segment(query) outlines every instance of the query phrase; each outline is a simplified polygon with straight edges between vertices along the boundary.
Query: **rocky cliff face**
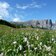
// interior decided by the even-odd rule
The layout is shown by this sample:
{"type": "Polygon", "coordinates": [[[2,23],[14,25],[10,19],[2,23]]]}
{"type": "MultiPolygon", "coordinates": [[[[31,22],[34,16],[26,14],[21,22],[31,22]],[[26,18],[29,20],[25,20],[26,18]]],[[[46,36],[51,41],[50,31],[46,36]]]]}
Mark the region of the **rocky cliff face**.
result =
{"type": "Polygon", "coordinates": [[[31,20],[23,23],[26,25],[27,27],[27,25],[30,26],[32,25],[34,27],[38,27],[36,26],[43,28],[48,28],[48,29],[52,27],[52,21],[50,20],[31,20]]]}

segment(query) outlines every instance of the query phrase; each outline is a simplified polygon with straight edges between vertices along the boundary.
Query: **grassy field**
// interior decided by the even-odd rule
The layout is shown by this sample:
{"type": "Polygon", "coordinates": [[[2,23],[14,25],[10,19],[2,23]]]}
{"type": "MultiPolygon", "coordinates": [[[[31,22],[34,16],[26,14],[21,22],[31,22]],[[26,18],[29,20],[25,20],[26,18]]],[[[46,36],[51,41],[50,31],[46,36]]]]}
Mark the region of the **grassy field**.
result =
{"type": "Polygon", "coordinates": [[[4,56],[56,56],[56,31],[54,30],[49,30],[35,29],[29,28],[27,29],[28,28],[23,29],[25,28],[21,29],[23,28],[19,29],[13,28],[3,25],[0,25],[0,54],[4,56]]]}

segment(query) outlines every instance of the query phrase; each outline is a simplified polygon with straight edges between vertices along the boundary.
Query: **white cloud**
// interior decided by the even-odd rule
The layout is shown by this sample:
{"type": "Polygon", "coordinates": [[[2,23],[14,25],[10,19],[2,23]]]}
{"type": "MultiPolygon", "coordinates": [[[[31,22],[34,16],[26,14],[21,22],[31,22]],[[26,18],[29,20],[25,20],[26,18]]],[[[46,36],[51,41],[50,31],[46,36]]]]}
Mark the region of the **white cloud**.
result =
{"type": "Polygon", "coordinates": [[[47,5],[45,3],[41,4],[37,4],[36,2],[32,2],[31,4],[26,5],[22,5],[16,4],[16,6],[18,9],[22,9],[33,8],[42,8],[42,7],[47,5]]]}
{"type": "Polygon", "coordinates": [[[10,5],[6,2],[0,2],[0,8],[6,9],[9,8],[10,5]]]}
{"type": "Polygon", "coordinates": [[[22,9],[26,9],[30,6],[27,5],[25,6],[21,6],[17,4],[17,8],[22,9]]]}
{"type": "Polygon", "coordinates": [[[13,19],[13,22],[21,22],[20,18],[18,17],[17,17],[13,19]]]}
{"type": "Polygon", "coordinates": [[[0,19],[3,19],[2,15],[1,17],[0,15],[0,19]]]}
{"type": "Polygon", "coordinates": [[[22,21],[23,15],[20,15],[18,14],[16,12],[12,18],[12,21],[15,22],[24,22],[22,21]]]}
{"type": "Polygon", "coordinates": [[[0,2],[0,16],[4,17],[8,17],[9,15],[9,11],[8,10],[10,6],[7,2],[0,2]]]}

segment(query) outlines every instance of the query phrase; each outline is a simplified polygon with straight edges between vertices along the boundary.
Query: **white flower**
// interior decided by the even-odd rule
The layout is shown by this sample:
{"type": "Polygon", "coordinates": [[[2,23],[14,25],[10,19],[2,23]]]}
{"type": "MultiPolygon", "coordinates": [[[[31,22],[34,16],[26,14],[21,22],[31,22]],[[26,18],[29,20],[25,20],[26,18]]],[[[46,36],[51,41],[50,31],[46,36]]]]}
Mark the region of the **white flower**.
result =
{"type": "Polygon", "coordinates": [[[27,41],[27,45],[29,49],[30,48],[29,41],[27,41]]]}
{"type": "Polygon", "coordinates": [[[11,51],[13,49],[9,49],[7,52],[11,51]]]}
{"type": "Polygon", "coordinates": [[[44,45],[45,48],[48,48],[46,47],[48,46],[44,45]]]}
{"type": "Polygon", "coordinates": [[[45,47],[46,51],[50,51],[51,50],[51,46],[48,46],[44,45],[44,49],[45,47]]]}
{"type": "Polygon", "coordinates": [[[40,45],[39,49],[42,50],[41,46],[40,45]]]}
{"type": "Polygon", "coordinates": [[[52,42],[53,41],[56,39],[52,38],[52,42]]]}
{"type": "Polygon", "coordinates": [[[25,53],[24,56],[27,56],[25,53]]]}
{"type": "Polygon", "coordinates": [[[29,41],[27,41],[27,45],[29,45],[29,41]]]}
{"type": "Polygon", "coordinates": [[[27,38],[25,36],[24,41],[25,42],[27,42],[27,38]]]}
{"type": "Polygon", "coordinates": [[[16,44],[18,42],[14,41],[13,44],[16,44]]]}
{"type": "Polygon", "coordinates": [[[34,50],[37,50],[37,47],[35,47],[34,50]]]}
{"type": "Polygon", "coordinates": [[[28,40],[27,42],[27,46],[30,47],[29,42],[28,40]]]}
{"type": "Polygon", "coordinates": [[[36,39],[38,40],[39,39],[38,35],[36,39]]]}
{"type": "Polygon", "coordinates": [[[19,45],[19,49],[22,50],[22,45],[19,45]]]}
{"type": "Polygon", "coordinates": [[[52,56],[52,53],[47,53],[51,56],[52,56]]]}
{"type": "Polygon", "coordinates": [[[3,53],[1,53],[0,56],[3,56],[3,53]]]}
{"type": "Polygon", "coordinates": [[[42,45],[42,42],[40,42],[40,45],[42,45]]]}
{"type": "Polygon", "coordinates": [[[46,46],[46,51],[50,51],[51,50],[51,46],[47,47],[46,46]]]}
{"type": "Polygon", "coordinates": [[[34,47],[34,44],[31,44],[31,47],[34,47]]]}
{"type": "Polygon", "coordinates": [[[55,43],[56,43],[55,39],[54,42],[55,43]]]}

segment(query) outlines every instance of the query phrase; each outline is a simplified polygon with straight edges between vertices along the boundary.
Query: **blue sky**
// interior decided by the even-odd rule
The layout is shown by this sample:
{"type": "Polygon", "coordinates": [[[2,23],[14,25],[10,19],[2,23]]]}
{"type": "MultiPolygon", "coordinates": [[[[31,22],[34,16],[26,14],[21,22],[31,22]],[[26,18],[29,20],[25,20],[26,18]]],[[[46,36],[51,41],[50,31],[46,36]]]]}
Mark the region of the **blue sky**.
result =
{"type": "Polygon", "coordinates": [[[0,18],[10,21],[25,21],[35,19],[33,20],[37,19],[35,20],[42,19],[52,19],[53,21],[56,20],[56,0],[0,0],[0,18]]]}

